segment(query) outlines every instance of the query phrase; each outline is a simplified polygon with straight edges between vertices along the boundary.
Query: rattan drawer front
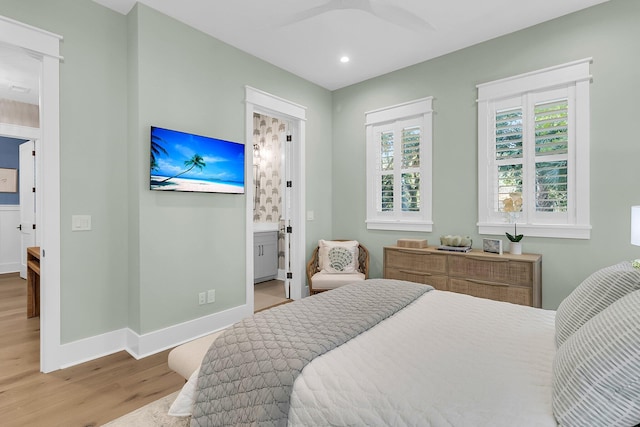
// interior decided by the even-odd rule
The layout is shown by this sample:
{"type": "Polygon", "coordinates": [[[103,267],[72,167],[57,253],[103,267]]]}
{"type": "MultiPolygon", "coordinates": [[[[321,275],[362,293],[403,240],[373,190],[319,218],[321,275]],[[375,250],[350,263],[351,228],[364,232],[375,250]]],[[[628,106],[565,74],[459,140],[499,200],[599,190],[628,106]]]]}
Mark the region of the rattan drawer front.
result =
{"type": "Polygon", "coordinates": [[[498,283],[510,284],[522,286],[532,286],[533,282],[533,264],[529,262],[524,262],[498,258],[490,258],[479,256],[450,256],[449,263],[449,275],[457,277],[478,279],[498,283]]]}
{"type": "Polygon", "coordinates": [[[393,268],[401,270],[406,270],[414,272],[424,272],[434,274],[447,274],[447,256],[443,254],[436,254],[429,252],[421,252],[406,250],[385,248],[385,268],[393,268]]]}
{"type": "Polygon", "coordinates": [[[541,255],[533,254],[512,255],[508,254],[500,255],[484,252],[476,249],[467,253],[445,252],[435,247],[408,249],[395,246],[384,247],[383,277],[433,285],[437,290],[448,290],[480,297],[526,305],[541,307],[541,255]]]}
{"type": "Polygon", "coordinates": [[[448,290],[448,277],[445,275],[436,275],[429,273],[404,269],[390,268],[385,268],[385,278],[390,279],[402,280],[431,285],[436,289],[441,290],[448,290]]]}
{"type": "Polygon", "coordinates": [[[495,282],[476,280],[450,278],[449,285],[449,290],[455,292],[462,293],[478,297],[490,299],[498,301],[503,301],[528,306],[532,306],[532,289],[528,287],[513,286],[495,282]]]}

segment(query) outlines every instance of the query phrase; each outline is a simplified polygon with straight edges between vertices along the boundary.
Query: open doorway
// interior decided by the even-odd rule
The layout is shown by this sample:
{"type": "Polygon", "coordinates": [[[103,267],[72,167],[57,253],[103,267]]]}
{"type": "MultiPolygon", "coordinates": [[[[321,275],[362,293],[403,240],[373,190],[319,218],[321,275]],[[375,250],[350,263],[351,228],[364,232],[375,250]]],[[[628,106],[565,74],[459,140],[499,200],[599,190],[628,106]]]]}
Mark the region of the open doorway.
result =
{"type": "Polygon", "coordinates": [[[254,184],[247,186],[247,285],[246,303],[253,309],[255,304],[255,283],[276,280],[272,285],[280,296],[280,288],[285,298],[297,300],[302,297],[302,289],[304,282],[304,250],[305,232],[303,219],[304,205],[304,150],[305,108],[280,98],[247,86],[246,90],[247,156],[253,162],[247,162],[246,182],[254,184]],[[260,264],[265,255],[269,256],[270,272],[263,272],[260,264]]]}
{"type": "Polygon", "coordinates": [[[287,278],[287,274],[290,270],[290,240],[285,226],[290,220],[290,212],[285,208],[291,205],[289,200],[290,194],[286,186],[289,179],[288,151],[292,133],[290,120],[254,112],[253,117],[253,191],[254,283],[254,312],[279,305],[289,300],[290,282],[287,278]]]}
{"type": "Polygon", "coordinates": [[[0,43],[0,167],[3,171],[15,174],[15,188],[0,190],[0,273],[19,271],[22,278],[26,279],[26,247],[36,246],[35,194],[35,140],[40,138],[40,78],[41,62],[23,50],[16,47],[0,43]]]}
{"type": "Polygon", "coordinates": [[[0,193],[0,268],[3,300],[2,325],[3,332],[12,334],[16,341],[21,344],[15,348],[29,352],[18,356],[30,359],[34,357],[33,348],[38,349],[40,340],[39,298],[36,285],[30,288],[27,280],[27,248],[38,246],[36,210],[36,186],[35,182],[36,166],[35,159],[36,141],[40,139],[40,82],[41,62],[26,52],[14,46],[0,44],[0,74],[9,84],[0,86],[0,166],[5,171],[15,171],[15,188],[0,193]]]}
{"type": "MultiPolygon", "coordinates": [[[[15,191],[0,192],[0,274],[19,272],[19,277],[26,279],[27,262],[26,251],[27,247],[36,246],[35,193],[35,157],[33,153],[35,149],[35,141],[20,137],[16,137],[0,134],[0,168],[6,171],[14,171],[17,176],[15,191]]],[[[29,132],[22,132],[23,136],[29,132]]]]}
{"type": "MultiPolygon", "coordinates": [[[[40,160],[42,173],[37,174],[36,186],[42,190],[35,194],[41,217],[35,221],[39,224],[39,235],[41,250],[40,272],[41,294],[40,327],[40,369],[43,373],[59,369],[65,363],[60,342],[60,165],[59,158],[60,148],[59,127],[59,66],[59,44],[62,37],[44,30],[33,27],[5,17],[0,16],[0,46],[27,56],[35,61],[38,72],[36,76],[39,90],[39,110],[40,126],[36,135],[30,135],[26,138],[37,140],[36,144],[42,142],[45,147],[40,160]]],[[[19,132],[26,131],[29,127],[0,123],[0,135],[20,137],[19,132]]]]}

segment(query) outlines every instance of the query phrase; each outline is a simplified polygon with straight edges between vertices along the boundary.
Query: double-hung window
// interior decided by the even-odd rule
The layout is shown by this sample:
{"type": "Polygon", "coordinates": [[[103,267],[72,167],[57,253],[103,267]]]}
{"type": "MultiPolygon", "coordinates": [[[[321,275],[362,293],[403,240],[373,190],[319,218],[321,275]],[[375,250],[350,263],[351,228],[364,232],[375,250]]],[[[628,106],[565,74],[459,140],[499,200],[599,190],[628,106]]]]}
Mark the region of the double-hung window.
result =
{"type": "Polygon", "coordinates": [[[484,84],[478,85],[479,201],[479,234],[502,234],[513,229],[509,222],[518,222],[518,232],[530,236],[589,239],[590,235],[589,210],[589,69],[590,59],[587,59],[484,84]],[[505,203],[515,192],[522,195],[522,210],[515,214],[506,212],[505,203]]]}
{"type": "Polygon", "coordinates": [[[432,231],[432,207],[432,98],[429,97],[365,113],[366,120],[367,150],[367,229],[414,231],[432,231]]]}

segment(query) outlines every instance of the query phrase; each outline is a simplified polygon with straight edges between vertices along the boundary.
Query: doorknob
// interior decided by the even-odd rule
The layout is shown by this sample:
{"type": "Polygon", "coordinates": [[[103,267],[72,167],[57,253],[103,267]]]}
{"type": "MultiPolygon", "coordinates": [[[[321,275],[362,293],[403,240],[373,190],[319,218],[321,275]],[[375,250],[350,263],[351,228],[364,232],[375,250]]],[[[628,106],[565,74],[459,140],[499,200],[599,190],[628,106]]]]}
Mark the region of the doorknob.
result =
{"type": "Polygon", "coordinates": [[[21,224],[15,228],[19,229],[17,230],[22,230],[22,225],[21,224]]]}

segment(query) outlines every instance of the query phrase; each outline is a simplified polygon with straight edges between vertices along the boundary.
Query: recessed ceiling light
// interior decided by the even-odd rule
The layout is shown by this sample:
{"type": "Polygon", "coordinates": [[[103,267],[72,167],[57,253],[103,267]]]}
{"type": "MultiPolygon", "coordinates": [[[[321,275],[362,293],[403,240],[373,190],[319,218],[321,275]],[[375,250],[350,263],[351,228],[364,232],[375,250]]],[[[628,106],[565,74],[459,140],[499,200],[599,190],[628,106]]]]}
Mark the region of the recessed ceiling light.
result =
{"type": "Polygon", "coordinates": [[[351,59],[347,56],[343,56],[340,58],[340,62],[343,63],[348,63],[350,60],[351,59]]]}

